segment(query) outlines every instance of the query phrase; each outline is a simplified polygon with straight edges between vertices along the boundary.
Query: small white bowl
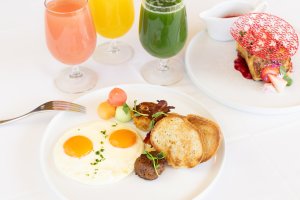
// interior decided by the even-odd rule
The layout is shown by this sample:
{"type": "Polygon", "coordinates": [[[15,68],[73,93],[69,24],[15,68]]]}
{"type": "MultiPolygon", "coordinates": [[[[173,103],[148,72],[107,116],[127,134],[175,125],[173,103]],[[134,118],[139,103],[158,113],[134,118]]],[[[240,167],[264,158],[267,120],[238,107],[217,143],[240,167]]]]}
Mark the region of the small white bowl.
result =
{"type": "Polygon", "coordinates": [[[240,16],[244,14],[256,12],[265,12],[268,7],[268,3],[264,1],[257,4],[258,5],[253,5],[249,3],[243,1],[235,0],[228,0],[217,5],[201,13],[200,14],[200,18],[205,22],[209,36],[214,39],[218,41],[227,41],[234,40],[230,33],[230,28],[236,19],[240,16]]]}

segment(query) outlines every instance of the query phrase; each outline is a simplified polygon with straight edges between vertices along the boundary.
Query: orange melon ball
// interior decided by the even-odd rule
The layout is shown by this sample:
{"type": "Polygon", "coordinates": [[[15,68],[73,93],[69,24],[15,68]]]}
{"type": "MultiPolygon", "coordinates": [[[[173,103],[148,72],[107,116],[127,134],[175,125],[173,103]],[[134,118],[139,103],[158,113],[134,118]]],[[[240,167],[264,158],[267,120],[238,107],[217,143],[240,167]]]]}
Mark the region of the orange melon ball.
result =
{"type": "Polygon", "coordinates": [[[98,107],[97,112],[100,118],[104,119],[106,120],[111,118],[115,116],[116,109],[117,108],[106,101],[101,103],[100,103],[98,107]]]}

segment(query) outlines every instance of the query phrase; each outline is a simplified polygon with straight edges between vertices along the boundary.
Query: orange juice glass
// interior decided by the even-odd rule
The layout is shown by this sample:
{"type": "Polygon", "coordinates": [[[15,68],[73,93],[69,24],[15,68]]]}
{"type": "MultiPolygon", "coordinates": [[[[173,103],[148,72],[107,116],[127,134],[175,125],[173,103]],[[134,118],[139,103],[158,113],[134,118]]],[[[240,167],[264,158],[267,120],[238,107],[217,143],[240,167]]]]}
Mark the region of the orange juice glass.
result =
{"type": "Polygon", "coordinates": [[[94,59],[100,63],[115,64],[123,63],[132,57],[133,53],[132,48],[128,45],[122,42],[117,42],[116,39],[126,34],[130,29],[134,21],[134,5],[133,0],[89,0],[89,4],[92,14],[97,33],[102,36],[106,38],[112,39],[112,41],[103,44],[98,46],[96,50],[94,55],[94,59]]]}
{"type": "Polygon", "coordinates": [[[51,54],[59,61],[72,67],[63,71],[55,80],[56,86],[61,90],[68,93],[81,93],[94,87],[97,81],[96,73],[87,68],[81,67],[79,69],[78,65],[85,61],[93,54],[96,44],[96,33],[92,18],[89,9],[87,0],[45,0],[45,30],[47,46],[51,54]]]}

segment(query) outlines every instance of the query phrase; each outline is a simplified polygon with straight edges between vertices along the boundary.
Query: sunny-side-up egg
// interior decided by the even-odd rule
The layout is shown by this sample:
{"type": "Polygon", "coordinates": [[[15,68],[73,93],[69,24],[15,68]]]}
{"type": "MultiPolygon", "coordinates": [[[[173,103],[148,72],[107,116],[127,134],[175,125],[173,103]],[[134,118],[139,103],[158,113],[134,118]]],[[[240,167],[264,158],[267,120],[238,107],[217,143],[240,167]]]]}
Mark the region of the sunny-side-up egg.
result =
{"type": "Polygon", "coordinates": [[[82,183],[93,185],[98,185],[112,183],[118,181],[127,176],[134,170],[134,162],[144,150],[144,145],[140,136],[133,128],[113,122],[105,121],[97,121],[81,125],[65,132],[59,139],[54,148],[54,161],[56,166],[60,172],[69,177],[82,183]]]}

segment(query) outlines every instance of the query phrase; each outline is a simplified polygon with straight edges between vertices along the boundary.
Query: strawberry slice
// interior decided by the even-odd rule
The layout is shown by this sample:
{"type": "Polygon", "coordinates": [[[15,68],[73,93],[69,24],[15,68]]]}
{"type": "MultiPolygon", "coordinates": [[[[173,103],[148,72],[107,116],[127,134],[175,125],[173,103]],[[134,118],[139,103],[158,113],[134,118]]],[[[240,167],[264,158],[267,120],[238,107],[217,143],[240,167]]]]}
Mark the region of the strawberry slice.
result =
{"type": "Polygon", "coordinates": [[[268,66],[267,66],[263,68],[261,72],[261,76],[262,80],[266,83],[271,83],[271,81],[268,75],[272,75],[277,76],[280,74],[280,70],[279,67],[275,66],[270,66],[272,65],[268,66]]]}

